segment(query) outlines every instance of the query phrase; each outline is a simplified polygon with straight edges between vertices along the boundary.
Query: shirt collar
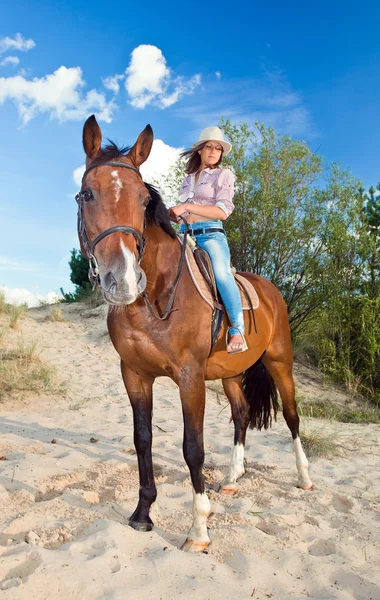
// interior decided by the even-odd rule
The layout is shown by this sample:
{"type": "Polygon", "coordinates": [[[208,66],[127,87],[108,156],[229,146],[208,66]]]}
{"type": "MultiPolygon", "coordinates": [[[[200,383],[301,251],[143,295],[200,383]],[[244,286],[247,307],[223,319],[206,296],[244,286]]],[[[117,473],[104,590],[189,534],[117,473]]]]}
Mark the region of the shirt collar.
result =
{"type": "Polygon", "coordinates": [[[219,170],[218,166],[217,168],[213,168],[205,167],[207,168],[203,169],[203,172],[205,172],[209,174],[212,174],[218,171],[219,170]]]}

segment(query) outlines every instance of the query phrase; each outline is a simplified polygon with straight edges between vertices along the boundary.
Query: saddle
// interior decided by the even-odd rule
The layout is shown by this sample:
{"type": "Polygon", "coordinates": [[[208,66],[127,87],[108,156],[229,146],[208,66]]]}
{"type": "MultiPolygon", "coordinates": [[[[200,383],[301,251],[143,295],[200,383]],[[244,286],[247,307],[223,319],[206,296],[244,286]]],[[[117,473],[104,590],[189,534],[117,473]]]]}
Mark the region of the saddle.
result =
{"type": "MultiPolygon", "coordinates": [[[[232,325],[218,292],[211,261],[207,252],[197,246],[193,238],[187,237],[186,260],[188,270],[195,287],[204,301],[213,309],[212,328],[212,343],[211,350],[217,341],[225,313],[231,325],[232,325]]],[[[243,310],[248,310],[252,313],[254,325],[256,331],[256,325],[254,311],[259,307],[259,299],[256,291],[250,282],[233,268],[232,270],[240,293],[243,310]]],[[[182,236],[178,236],[179,241],[182,245],[182,236]]]]}

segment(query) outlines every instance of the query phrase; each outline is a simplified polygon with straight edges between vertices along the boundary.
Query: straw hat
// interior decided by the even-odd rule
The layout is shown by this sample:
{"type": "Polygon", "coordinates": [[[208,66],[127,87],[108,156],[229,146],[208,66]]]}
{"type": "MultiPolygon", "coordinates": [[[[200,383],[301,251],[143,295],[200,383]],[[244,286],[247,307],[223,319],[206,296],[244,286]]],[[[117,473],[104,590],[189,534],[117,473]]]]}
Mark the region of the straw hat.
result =
{"type": "Polygon", "coordinates": [[[193,150],[199,146],[199,145],[208,141],[215,141],[219,142],[222,147],[223,147],[224,155],[226,155],[231,151],[232,147],[230,143],[224,140],[223,132],[220,128],[216,127],[207,127],[201,131],[200,136],[198,141],[192,145],[193,150]]]}

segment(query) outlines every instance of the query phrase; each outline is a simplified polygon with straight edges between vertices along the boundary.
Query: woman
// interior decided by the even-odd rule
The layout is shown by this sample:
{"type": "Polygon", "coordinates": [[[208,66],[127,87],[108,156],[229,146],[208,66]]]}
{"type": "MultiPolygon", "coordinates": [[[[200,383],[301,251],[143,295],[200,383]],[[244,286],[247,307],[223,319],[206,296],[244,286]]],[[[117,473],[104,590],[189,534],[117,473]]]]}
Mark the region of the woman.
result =
{"type": "MultiPolygon", "coordinates": [[[[223,155],[227,155],[232,148],[230,143],[224,140],[222,131],[217,127],[209,127],[202,130],[199,140],[187,151],[181,155],[188,158],[186,169],[187,176],[183,182],[180,191],[180,205],[176,206],[171,209],[172,220],[180,222],[185,217],[187,222],[192,225],[192,234],[195,238],[198,246],[207,251],[210,257],[214,270],[217,287],[232,323],[229,332],[230,337],[226,352],[233,353],[243,352],[248,349],[244,337],[244,320],[240,295],[230,267],[230,253],[227,240],[222,223],[232,212],[234,208],[232,201],[234,193],[234,174],[228,169],[219,168],[223,155]]],[[[185,225],[181,224],[180,233],[184,233],[185,225]]]]}

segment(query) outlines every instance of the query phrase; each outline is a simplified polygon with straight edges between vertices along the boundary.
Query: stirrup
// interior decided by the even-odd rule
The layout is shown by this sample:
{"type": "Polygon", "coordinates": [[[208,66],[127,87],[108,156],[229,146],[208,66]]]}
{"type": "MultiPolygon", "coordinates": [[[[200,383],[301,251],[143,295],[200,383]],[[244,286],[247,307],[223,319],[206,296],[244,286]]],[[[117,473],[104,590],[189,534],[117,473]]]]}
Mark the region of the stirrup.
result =
{"type": "Polygon", "coordinates": [[[248,350],[248,348],[244,335],[243,335],[238,327],[234,325],[228,327],[226,334],[226,349],[228,354],[233,354],[240,353],[244,352],[248,350]],[[240,349],[228,351],[227,349],[228,343],[228,338],[229,332],[231,328],[237,329],[243,341],[243,345],[240,349]]]}

